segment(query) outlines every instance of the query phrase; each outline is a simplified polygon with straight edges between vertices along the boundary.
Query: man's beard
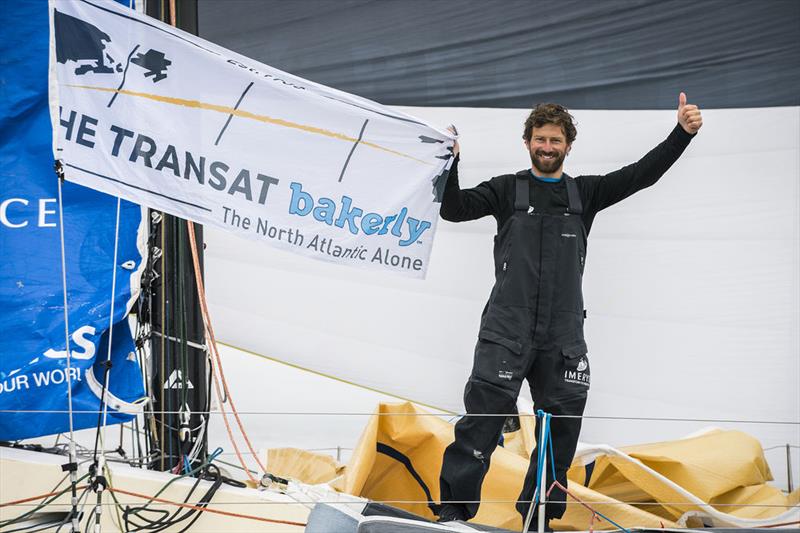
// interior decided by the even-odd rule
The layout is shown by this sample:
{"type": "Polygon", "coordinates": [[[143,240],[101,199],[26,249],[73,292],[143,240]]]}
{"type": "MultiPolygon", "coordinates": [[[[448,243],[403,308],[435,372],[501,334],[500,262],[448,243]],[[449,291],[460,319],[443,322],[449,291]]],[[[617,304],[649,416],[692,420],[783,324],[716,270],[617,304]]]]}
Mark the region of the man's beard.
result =
{"type": "Polygon", "coordinates": [[[534,153],[531,153],[531,160],[534,167],[542,173],[555,173],[562,165],[566,155],[566,152],[559,152],[555,151],[551,152],[545,152],[540,150],[534,153]],[[542,157],[545,154],[556,156],[551,159],[545,159],[542,157]]]}

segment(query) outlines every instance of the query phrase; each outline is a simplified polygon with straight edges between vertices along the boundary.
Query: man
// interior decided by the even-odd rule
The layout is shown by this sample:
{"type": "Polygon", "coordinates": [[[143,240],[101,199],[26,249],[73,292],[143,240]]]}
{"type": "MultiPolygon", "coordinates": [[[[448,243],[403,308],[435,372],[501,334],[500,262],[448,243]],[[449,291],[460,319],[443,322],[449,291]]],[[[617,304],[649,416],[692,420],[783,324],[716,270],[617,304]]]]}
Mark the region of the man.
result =
{"type": "MultiPolygon", "coordinates": [[[[584,309],[581,284],[586,256],[587,237],[596,213],[655,183],[679,157],[703,123],[699,107],[686,104],[686,94],[679,93],[678,123],[668,137],[639,161],[606,175],[570,177],[561,170],[577,133],[570,113],[557,104],[539,104],[525,122],[523,138],[533,166],[518,173],[498,176],[471,189],[460,190],[457,171],[458,144],[453,148],[456,156],[445,190],[440,212],[443,219],[457,223],[493,214],[499,225],[494,247],[496,281],[482,316],[471,376],[466,384],[464,400],[468,415],[504,414],[513,412],[522,381],[527,378],[536,408],[555,415],[572,415],[576,418],[552,418],[551,427],[557,480],[563,485],[576,448],[590,380],[590,372],[583,332],[584,309]]],[[[445,451],[440,481],[441,497],[440,521],[466,520],[477,514],[478,504],[472,502],[480,500],[480,488],[505,422],[502,416],[465,416],[455,425],[455,440],[445,451]]],[[[535,488],[537,453],[534,449],[517,507],[525,520],[535,488]]],[[[545,519],[560,518],[566,509],[564,492],[553,490],[545,519]]],[[[551,471],[548,467],[546,488],[552,485],[551,471]]]]}

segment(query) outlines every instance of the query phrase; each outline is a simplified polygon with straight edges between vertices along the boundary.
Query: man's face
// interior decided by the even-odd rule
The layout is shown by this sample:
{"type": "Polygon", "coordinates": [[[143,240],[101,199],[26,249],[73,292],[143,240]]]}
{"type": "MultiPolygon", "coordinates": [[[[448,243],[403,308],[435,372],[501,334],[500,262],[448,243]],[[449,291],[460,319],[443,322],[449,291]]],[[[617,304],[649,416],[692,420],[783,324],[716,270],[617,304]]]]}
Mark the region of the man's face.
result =
{"type": "Polygon", "coordinates": [[[563,162],[570,148],[566,141],[566,137],[561,127],[554,124],[546,124],[541,127],[534,127],[532,130],[531,140],[525,143],[530,153],[532,165],[539,175],[560,173],[563,162]]]}

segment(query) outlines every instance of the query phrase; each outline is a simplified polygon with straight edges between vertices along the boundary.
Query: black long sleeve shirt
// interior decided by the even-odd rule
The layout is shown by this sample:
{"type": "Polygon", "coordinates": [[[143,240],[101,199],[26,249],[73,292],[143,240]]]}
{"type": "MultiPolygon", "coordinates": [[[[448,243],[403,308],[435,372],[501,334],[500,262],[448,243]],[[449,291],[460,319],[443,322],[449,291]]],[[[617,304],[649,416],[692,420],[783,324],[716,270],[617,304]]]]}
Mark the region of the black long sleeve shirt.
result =
{"type": "MultiPolygon", "coordinates": [[[[664,141],[651,150],[637,162],[605,175],[583,175],[576,178],[583,206],[583,221],[588,235],[596,213],[655,183],[681,155],[693,137],[678,124],[664,141]]],[[[514,212],[515,174],[507,174],[495,177],[481,183],[474,188],[461,190],[458,181],[458,156],[453,164],[446,184],[440,211],[441,218],[454,222],[474,220],[491,214],[497,219],[498,230],[514,212]]],[[[531,203],[537,212],[561,214],[568,205],[566,187],[563,179],[553,183],[532,179],[531,203]]]]}

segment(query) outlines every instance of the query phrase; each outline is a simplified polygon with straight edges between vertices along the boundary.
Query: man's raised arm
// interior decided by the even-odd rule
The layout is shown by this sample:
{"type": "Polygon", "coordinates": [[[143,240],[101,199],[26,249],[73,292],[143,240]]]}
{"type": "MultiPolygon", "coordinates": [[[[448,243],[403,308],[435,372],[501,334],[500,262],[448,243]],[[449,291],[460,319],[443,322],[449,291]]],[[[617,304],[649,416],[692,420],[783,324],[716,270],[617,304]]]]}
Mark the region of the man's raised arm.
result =
{"type": "Polygon", "coordinates": [[[677,116],[678,123],[666,139],[649,152],[637,162],[603,176],[585,178],[592,209],[597,212],[610,206],[645,188],[655,184],[681,155],[702,125],[702,116],[698,107],[687,103],[685,92],[680,92],[677,116]]]}

